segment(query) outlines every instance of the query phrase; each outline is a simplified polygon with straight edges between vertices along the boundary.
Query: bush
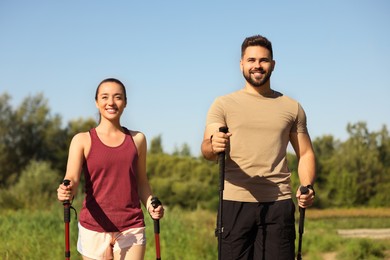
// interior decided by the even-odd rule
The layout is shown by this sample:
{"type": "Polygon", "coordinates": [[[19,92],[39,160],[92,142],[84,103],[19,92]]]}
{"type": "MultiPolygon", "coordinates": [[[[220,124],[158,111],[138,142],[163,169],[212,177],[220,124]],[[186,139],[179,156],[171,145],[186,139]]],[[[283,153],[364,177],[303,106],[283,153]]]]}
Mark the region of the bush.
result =
{"type": "Polygon", "coordinates": [[[215,210],[218,205],[218,165],[212,162],[187,156],[173,156],[165,154],[149,154],[147,164],[147,172],[153,193],[161,199],[165,205],[172,206],[176,206],[187,209],[210,209],[215,210]]]}
{"type": "Polygon", "coordinates": [[[54,184],[61,182],[58,178],[59,174],[51,168],[49,162],[43,162],[31,161],[27,167],[22,172],[18,182],[14,186],[10,187],[8,192],[5,193],[3,199],[8,197],[7,202],[8,206],[13,208],[17,207],[31,209],[41,209],[52,203],[56,198],[56,193],[57,185],[54,184]],[[16,202],[11,205],[8,201],[14,199],[16,202]]]}
{"type": "Polygon", "coordinates": [[[9,190],[0,190],[0,208],[3,210],[8,209],[12,210],[16,210],[22,208],[23,208],[23,203],[16,198],[9,190]]]}
{"type": "Polygon", "coordinates": [[[385,246],[381,244],[377,243],[371,243],[373,242],[367,239],[359,239],[357,240],[352,240],[342,251],[338,256],[339,259],[370,260],[380,259],[384,259],[384,254],[385,246]]]}

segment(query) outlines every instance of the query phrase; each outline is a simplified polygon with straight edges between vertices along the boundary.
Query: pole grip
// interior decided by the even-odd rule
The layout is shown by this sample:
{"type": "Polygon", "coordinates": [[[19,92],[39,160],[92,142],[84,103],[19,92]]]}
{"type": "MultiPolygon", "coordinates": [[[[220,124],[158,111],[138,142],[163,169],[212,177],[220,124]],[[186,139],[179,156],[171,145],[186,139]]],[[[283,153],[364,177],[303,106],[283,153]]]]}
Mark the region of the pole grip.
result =
{"type": "MultiPolygon", "coordinates": [[[[69,200],[65,200],[64,202],[63,200],[64,212],[64,221],[65,223],[69,223],[70,221],[70,202],[69,200]]],[[[65,186],[69,186],[70,184],[70,180],[65,179],[64,181],[63,179],[63,183],[65,186]]]]}
{"type": "MultiPolygon", "coordinates": [[[[224,190],[224,180],[225,162],[225,151],[218,153],[219,172],[220,177],[220,181],[219,190],[222,191],[224,190]]],[[[224,126],[219,128],[219,132],[228,133],[228,127],[224,126]]]]}
{"type": "MultiPolygon", "coordinates": [[[[304,233],[304,224],[305,212],[305,208],[303,208],[299,207],[300,216],[299,223],[299,233],[302,234],[304,233]]],[[[307,194],[309,191],[309,189],[305,186],[301,186],[300,189],[301,194],[307,194]]]]}
{"type": "Polygon", "coordinates": [[[228,133],[228,127],[224,126],[219,128],[219,132],[228,133]]]}
{"type": "MultiPolygon", "coordinates": [[[[228,127],[224,126],[219,128],[219,132],[228,133],[228,127]]],[[[225,151],[221,152],[218,154],[219,158],[219,161],[222,161],[220,160],[225,158],[225,152],[223,152],[225,151]]]]}
{"type": "MultiPolygon", "coordinates": [[[[158,206],[162,205],[161,201],[156,197],[152,197],[151,202],[151,206],[152,204],[153,208],[157,208],[158,206]]],[[[159,234],[160,233],[160,229],[159,220],[154,219],[154,232],[155,234],[159,234]]]]}

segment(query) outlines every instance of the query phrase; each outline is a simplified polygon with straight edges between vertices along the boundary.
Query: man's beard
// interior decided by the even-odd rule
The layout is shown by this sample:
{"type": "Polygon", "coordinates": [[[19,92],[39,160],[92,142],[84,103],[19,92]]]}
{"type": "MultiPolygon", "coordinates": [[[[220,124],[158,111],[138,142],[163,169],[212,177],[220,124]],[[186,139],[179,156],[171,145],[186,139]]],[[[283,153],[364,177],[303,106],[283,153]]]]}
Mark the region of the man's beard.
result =
{"type": "Polygon", "coordinates": [[[245,72],[243,72],[243,75],[247,82],[251,84],[252,86],[256,87],[260,87],[264,85],[264,84],[268,82],[271,76],[272,72],[269,73],[264,75],[264,77],[260,79],[256,79],[250,76],[254,75],[249,72],[248,74],[245,74],[245,72]]]}

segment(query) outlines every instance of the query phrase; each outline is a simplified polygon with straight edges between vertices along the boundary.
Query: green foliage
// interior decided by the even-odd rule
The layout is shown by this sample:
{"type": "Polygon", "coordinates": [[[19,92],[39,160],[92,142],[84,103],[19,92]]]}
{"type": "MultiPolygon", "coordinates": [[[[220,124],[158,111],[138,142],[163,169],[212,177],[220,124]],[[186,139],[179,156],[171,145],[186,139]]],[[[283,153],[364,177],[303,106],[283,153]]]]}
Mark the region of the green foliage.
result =
{"type": "Polygon", "coordinates": [[[47,105],[47,101],[41,93],[33,97],[27,97],[14,112],[9,104],[9,98],[5,93],[0,99],[0,110],[6,114],[1,117],[0,132],[2,133],[0,139],[2,145],[0,149],[4,153],[0,158],[0,185],[10,185],[17,181],[22,170],[29,164],[30,160],[39,160],[50,161],[54,165],[61,164],[63,160],[57,156],[66,147],[63,130],[61,128],[61,120],[60,116],[51,116],[47,105]]]}
{"type": "Polygon", "coordinates": [[[325,258],[320,257],[325,253],[333,252],[336,253],[336,259],[344,260],[369,259],[384,259],[385,254],[390,248],[390,241],[378,239],[345,238],[339,235],[337,231],[341,229],[370,228],[386,228],[390,227],[389,217],[368,217],[346,216],[342,215],[338,217],[313,219],[306,217],[305,224],[305,232],[303,238],[303,243],[302,247],[303,251],[303,259],[316,259],[321,260],[325,258]]]}
{"type": "Polygon", "coordinates": [[[41,93],[34,96],[29,96],[23,100],[21,104],[14,110],[9,103],[10,99],[10,95],[4,94],[0,96],[0,186],[10,186],[17,182],[21,173],[31,160],[42,161],[47,161],[51,163],[52,167],[62,175],[65,171],[67,158],[67,150],[72,136],[80,130],[86,131],[97,123],[91,119],[71,121],[66,129],[61,127],[61,117],[58,115],[51,116],[47,101],[41,93]]]}
{"type": "Polygon", "coordinates": [[[2,208],[8,208],[6,207],[14,208],[17,206],[21,208],[32,209],[43,209],[53,201],[53,195],[55,194],[57,186],[55,184],[60,182],[58,173],[50,167],[49,162],[41,162],[31,161],[29,165],[22,172],[20,177],[15,185],[9,188],[9,191],[4,194],[8,196],[8,199],[3,199],[3,203],[2,208]]]}
{"type": "Polygon", "coordinates": [[[390,138],[385,126],[380,132],[369,132],[365,123],[361,122],[353,125],[348,123],[347,130],[350,135],[349,139],[342,143],[336,142],[330,137],[315,140],[313,144],[317,154],[317,161],[320,179],[317,180],[321,189],[323,203],[328,206],[344,207],[348,207],[360,205],[380,206],[389,205],[389,197],[385,189],[390,187],[389,182],[389,170],[390,138]]]}
{"type": "Polygon", "coordinates": [[[149,153],[152,154],[162,154],[164,152],[163,149],[162,142],[162,138],[160,134],[159,136],[155,137],[151,140],[150,148],[149,149],[149,153]]]}
{"type": "Polygon", "coordinates": [[[338,259],[369,260],[377,260],[384,259],[385,256],[384,251],[387,248],[382,244],[378,243],[374,243],[370,240],[366,239],[353,239],[347,246],[343,248],[341,252],[338,256],[338,259]]]}
{"type": "Polygon", "coordinates": [[[14,116],[11,105],[9,104],[10,98],[9,94],[4,94],[0,96],[0,187],[5,185],[8,179],[11,175],[17,173],[18,169],[17,165],[13,163],[8,163],[12,161],[15,153],[13,149],[14,149],[14,145],[13,145],[16,134],[15,131],[12,131],[13,128],[14,116]]]}
{"type": "MultiPolygon", "coordinates": [[[[57,210],[50,211],[48,210],[40,211],[23,210],[4,212],[0,215],[1,230],[0,243],[0,259],[7,260],[21,259],[22,260],[47,259],[64,259],[65,248],[63,215],[62,204],[56,202],[57,210]]],[[[72,259],[76,259],[77,253],[76,249],[77,233],[76,223],[72,218],[71,227],[71,249],[72,259]]]]}
{"type": "Polygon", "coordinates": [[[24,204],[16,198],[15,194],[7,189],[3,189],[1,190],[0,191],[0,208],[3,210],[13,210],[22,209],[24,206],[24,204]]]}
{"type": "Polygon", "coordinates": [[[178,206],[186,208],[198,208],[217,209],[218,201],[218,165],[199,158],[186,157],[180,156],[174,156],[166,154],[148,154],[147,171],[151,186],[155,194],[164,200],[164,204],[178,206]]]}
{"type": "Polygon", "coordinates": [[[64,143],[60,141],[63,136],[63,132],[60,127],[61,125],[61,120],[60,116],[50,116],[47,100],[40,94],[34,97],[29,97],[24,100],[19,108],[15,112],[15,123],[17,128],[18,134],[15,139],[16,140],[15,147],[16,153],[24,156],[19,157],[20,163],[21,165],[26,166],[31,159],[36,160],[43,160],[57,162],[57,158],[55,156],[57,151],[65,148],[64,143]]]}
{"type": "MultiPolygon", "coordinates": [[[[214,234],[216,217],[215,214],[202,210],[189,211],[176,208],[167,208],[165,217],[160,222],[161,231],[160,235],[161,255],[161,259],[175,259],[198,260],[198,259],[211,260],[217,259],[217,240],[214,234]]],[[[153,238],[153,224],[151,218],[147,217],[146,220],[147,249],[145,259],[155,259],[155,242],[153,238]]]]}
{"type": "Polygon", "coordinates": [[[357,184],[356,176],[342,169],[341,168],[340,172],[332,171],[329,176],[330,183],[334,183],[336,185],[332,185],[332,187],[327,195],[328,203],[338,207],[349,207],[353,206],[356,202],[356,194],[358,189],[357,184]]]}
{"type": "Polygon", "coordinates": [[[320,186],[316,188],[322,188],[320,185],[327,181],[327,176],[322,173],[330,171],[327,169],[332,162],[331,160],[334,156],[340,145],[339,141],[334,140],[333,136],[326,135],[322,137],[316,138],[313,142],[313,147],[316,157],[316,171],[317,175],[316,182],[320,186]]]}
{"type": "Polygon", "coordinates": [[[175,148],[175,149],[172,155],[177,156],[191,156],[191,151],[190,146],[186,143],[184,143],[181,147],[181,149],[180,149],[176,147],[175,148]]]}
{"type": "MultiPolygon", "coordinates": [[[[306,220],[305,227],[305,232],[303,236],[303,243],[302,247],[303,259],[315,259],[322,260],[322,257],[320,257],[320,252],[329,252],[338,251],[341,244],[344,239],[338,236],[336,230],[330,229],[328,225],[323,225],[322,221],[316,221],[314,226],[314,223],[306,220]]],[[[296,239],[296,247],[298,241],[296,239]]]]}
{"type": "Polygon", "coordinates": [[[300,185],[298,173],[298,162],[297,157],[296,155],[291,153],[287,153],[287,157],[288,167],[290,170],[292,174],[291,175],[291,186],[294,193],[296,189],[297,190],[300,185]]]}

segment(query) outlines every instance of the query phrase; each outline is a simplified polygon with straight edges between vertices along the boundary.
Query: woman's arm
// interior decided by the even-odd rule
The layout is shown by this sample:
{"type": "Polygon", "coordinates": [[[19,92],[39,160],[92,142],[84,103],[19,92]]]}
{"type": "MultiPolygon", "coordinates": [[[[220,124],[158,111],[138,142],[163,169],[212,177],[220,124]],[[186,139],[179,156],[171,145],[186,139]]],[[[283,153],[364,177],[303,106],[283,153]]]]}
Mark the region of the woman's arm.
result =
{"type": "Polygon", "coordinates": [[[85,157],[90,148],[86,151],[85,147],[90,147],[90,141],[89,132],[79,133],[73,137],[70,145],[69,150],[66,173],[64,179],[70,180],[70,186],[65,186],[64,184],[60,184],[57,190],[57,196],[59,201],[71,200],[76,194],[80,179],[81,172],[85,157]]]}
{"type": "Polygon", "coordinates": [[[146,171],[146,166],[147,144],[146,139],[143,133],[139,132],[133,132],[132,135],[138,151],[137,177],[138,192],[141,201],[144,205],[153,219],[158,219],[163,217],[163,205],[160,206],[155,209],[151,206],[152,192],[147,176],[146,171]]]}

